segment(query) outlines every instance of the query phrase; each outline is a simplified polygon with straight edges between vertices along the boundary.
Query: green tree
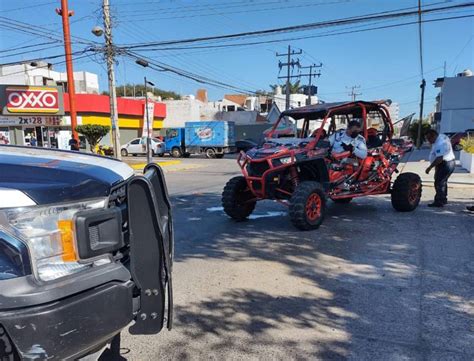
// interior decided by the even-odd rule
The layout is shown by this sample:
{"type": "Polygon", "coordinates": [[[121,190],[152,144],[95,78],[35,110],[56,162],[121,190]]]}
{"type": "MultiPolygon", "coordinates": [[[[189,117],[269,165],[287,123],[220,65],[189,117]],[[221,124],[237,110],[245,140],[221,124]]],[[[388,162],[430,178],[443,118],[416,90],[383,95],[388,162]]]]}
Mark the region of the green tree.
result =
{"type": "MultiPolygon", "coordinates": [[[[295,82],[294,83],[290,82],[290,94],[294,94],[301,93],[303,89],[303,86],[301,86],[300,81],[301,80],[298,80],[295,82]]],[[[270,84],[271,92],[270,94],[275,94],[276,90],[277,87],[281,85],[277,84],[270,84]]],[[[285,94],[286,92],[286,84],[285,84],[281,86],[282,90],[282,93],[285,94]]]]}
{"type": "MultiPolygon", "coordinates": [[[[419,122],[417,121],[410,124],[409,131],[409,135],[412,140],[416,142],[418,135],[418,126],[419,122]]],[[[427,121],[423,121],[422,126],[421,137],[421,141],[424,142],[425,140],[425,134],[431,127],[430,123],[427,121]]]]}
{"type": "MultiPolygon", "coordinates": [[[[144,84],[136,84],[135,86],[131,84],[126,84],[124,85],[120,85],[116,86],[116,90],[117,96],[126,96],[131,97],[134,95],[140,97],[145,95],[145,88],[144,84]]],[[[152,92],[155,96],[159,96],[163,99],[181,99],[181,97],[178,93],[153,87],[153,88],[148,86],[146,90],[148,92],[152,92]]]]}
{"type": "Polygon", "coordinates": [[[108,134],[110,127],[101,125],[91,124],[85,125],[80,125],[76,127],[76,131],[84,136],[89,144],[91,152],[95,153],[95,148],[100,141],[104,136],[108,134]]]}

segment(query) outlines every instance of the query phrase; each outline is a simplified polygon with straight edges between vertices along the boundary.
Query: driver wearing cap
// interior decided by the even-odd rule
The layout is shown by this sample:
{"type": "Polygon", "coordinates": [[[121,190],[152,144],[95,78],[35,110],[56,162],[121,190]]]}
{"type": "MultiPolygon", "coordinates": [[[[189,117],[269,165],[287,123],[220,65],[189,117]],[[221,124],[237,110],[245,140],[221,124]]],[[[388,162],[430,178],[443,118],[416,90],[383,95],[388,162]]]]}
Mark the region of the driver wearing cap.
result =
{"type": "Polygon", "coordinates": [[[359,159],[365,159],[367,156],[367,148],[365,139],[360,133],[361,129],[359,121],[353,120],[349,122],[346,130],[341,129],[333,134],[329,138],[330,144],[332,148],[332,153],[341,153],[349,151],[359,159]]]}

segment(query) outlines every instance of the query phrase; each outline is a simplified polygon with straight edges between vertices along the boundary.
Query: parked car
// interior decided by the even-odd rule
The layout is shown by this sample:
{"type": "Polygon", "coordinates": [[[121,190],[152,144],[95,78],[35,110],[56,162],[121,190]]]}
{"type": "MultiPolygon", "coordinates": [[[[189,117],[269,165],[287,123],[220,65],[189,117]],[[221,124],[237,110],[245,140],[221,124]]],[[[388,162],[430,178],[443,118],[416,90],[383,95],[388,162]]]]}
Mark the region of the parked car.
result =
{"type": "Polygon", "coordinates": [[[88,356],[88,360],[96,360],[109,343],[113,346],[105,351],[109,359],[120,360],[120,332],[128,327],[131,334],[158,334],[166,324],[170,330],[172,321],[172,297],[171,278],[173,239],[172,214],[164,177],[159,165],[151,164],[146,167],[143,175],[134,175],[134,170],[124,163],[111,158],[77,152],[4,145],[0,145],[0,274],[0,360],[75,360],[88,356]]]}
{"type": "Polygon", "coordinates": [[[396,146],[401,148],[405,152],[411,152],[414,148],[414,144],[412,140],[405,138],[396,138],[392,139],[392,144],[396,145],[396,146]]]}
{"type": "Polygon", "coordinates": [[[237,150],[237,152],[243,151],[246,152],[251,149],[259,145],[252,140],[250,139],[246,139],[244,140],[239,140],[235,142],[235,146],[237,150]]]}
{"type": "MultiPolygon", "coordinates": [[[[147,137],[142,137],[140,138],[136,138],[121,146],[121,155],[123,156],[134,155],[132,156],[141,155],[146,155],[146,147],[147,137]]],[[[165,151],[165,147],[164,143],[157,138],[151,138],[151,144],[152,152],[153,156],[163,156],[165,151]]]]}

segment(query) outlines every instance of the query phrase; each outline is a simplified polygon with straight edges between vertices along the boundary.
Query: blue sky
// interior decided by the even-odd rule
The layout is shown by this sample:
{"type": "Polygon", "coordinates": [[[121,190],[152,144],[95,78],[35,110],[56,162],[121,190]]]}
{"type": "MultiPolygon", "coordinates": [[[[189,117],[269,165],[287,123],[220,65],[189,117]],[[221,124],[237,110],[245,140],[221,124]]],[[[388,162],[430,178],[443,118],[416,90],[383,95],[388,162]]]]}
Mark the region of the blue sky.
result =
{"type": "MultiPolygon", "coordinates": [[[[326,37],[321,37],[252,46],[217,49],[195,49],[142,52],[147,56],[186,70],[245,89],[265,89],[278,82],[279,68],[275,52],[284,52],[289,42],[296,49],[303,49],[303,54],[298,56],[303,66],[322,61],[321,77],[315,81],[319,88],[320,98],[329,101],[349,99],[347,86],[360,85],[363,99],[389,98],[400,103],[402,116],[418,109],[420,76],[418,47],[417,24],[404,27],[326,37]]],[[[335,19],[416,6],[417,0],[228,0],[217,1],[163,0],[110,0],[114,19],[114,42],[120,44],[179,39],[249,31],[335,19]]],[[[450,76],[467,68],[474,68],[473,36],[474,32],[473,18],[423,24],[425,77],[427,81],[426,108],[431,112],[437,91],[432,85],[434,79],[443,75],[443,62],[447,61],[447,75],[450,76]]],[[[62,30],[61,19],[54,11],[61,1],[0,0],[0,16],[29,24],[31,28],[47,29],[53,35],[60,35],[62,30]]],[[[119,56],[116,68],[117,84],[142,82],[144,74],[159,87],[185,94],[192,94],[203,85],[177,76],[140,67],[131,59],[119,56]]],[[[0,64],[59,54],[64,50],[59,43],[6,53],[2,50],[51,41],[37,34],[26,34],[1,27],[4,18],[0,18],[0,64]],[[25,53],[6,57],[19,52],[25,53]]],[[[71,19],[71,33],[88,41],[103,41],[90,33],[93,25],[102,25],[101,0],[69,0],[69,7],[76,12],[71,19]]],[[[98,54],[76,60],[75,69],[99,73],[101,90],[107,90],[106,66],[98,54]]],[[[299,36],[311,36],[334,31],[343,31],[343,28],[329,28],[268,37],[264,40],[284,39],[299,36]]],[[[467,1],[422,0],[424,5],[443,6],[462,3],[467,1]]],[[[232,91],[204,86],[208,89],[210,98],[215,100],[232,91]]],[[[474,15],[474,8],[452,11],[442,16],[474,15]]],[[[80,50],[87,45],[76,43],[73,49],[80,50]]],[[[65,65],[59,63],[54,69],[62,71],[65,65]]],[[[386,22],[376,25],[389,25],[395,22],[386,22]]],[[[408,18],[397,22],[416,20],[408,18]]],[[[50,62],[59,62],[64,59],[55,59],[50,62]]]]}

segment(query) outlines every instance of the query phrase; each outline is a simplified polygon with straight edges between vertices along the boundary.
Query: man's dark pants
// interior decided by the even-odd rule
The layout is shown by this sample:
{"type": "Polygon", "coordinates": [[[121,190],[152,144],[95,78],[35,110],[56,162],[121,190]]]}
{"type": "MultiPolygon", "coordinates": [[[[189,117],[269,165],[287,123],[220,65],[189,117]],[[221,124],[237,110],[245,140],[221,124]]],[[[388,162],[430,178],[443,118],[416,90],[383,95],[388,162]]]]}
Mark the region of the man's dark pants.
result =
{"type": "Polygon", "coordinates": [[[435,183],[434,182],[436,192],[435,199],[435,203],[442,204],[447,204],[447,195],[448,187],[447,183],[448,179],[454,171],[455,167],[455,161],[453,160],[451,161],[444,161],[435,167],[435,173],[434,177],[435,183]]]}

